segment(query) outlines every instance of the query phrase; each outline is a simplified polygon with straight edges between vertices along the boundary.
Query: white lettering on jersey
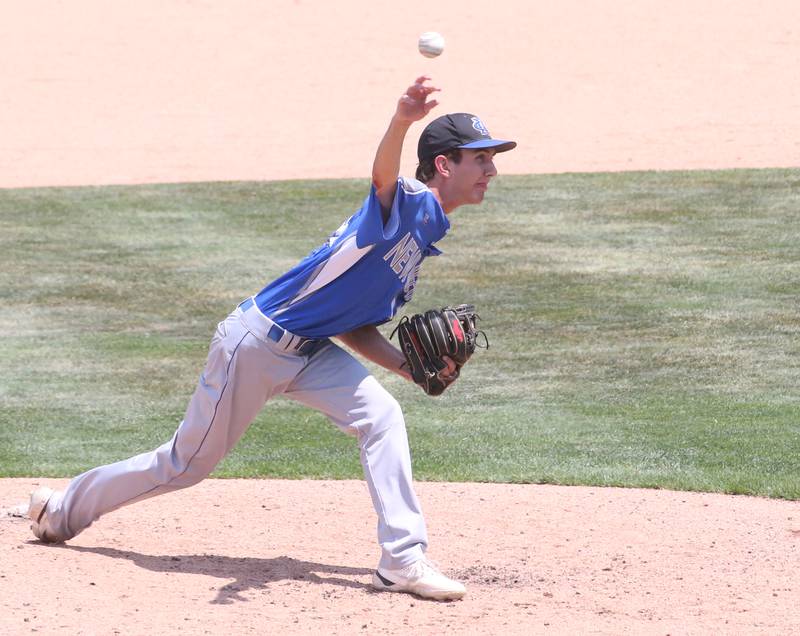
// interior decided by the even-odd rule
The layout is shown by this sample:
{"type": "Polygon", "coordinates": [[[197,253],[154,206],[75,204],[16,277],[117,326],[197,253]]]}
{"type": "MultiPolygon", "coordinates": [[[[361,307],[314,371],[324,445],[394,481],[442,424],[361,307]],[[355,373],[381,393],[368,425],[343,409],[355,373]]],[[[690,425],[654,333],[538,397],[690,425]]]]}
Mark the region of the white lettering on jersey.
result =
{"type": "Polygon", "coordinates": [[[413,275],[408,278],[405,283],[404,288],[404,298],[406,302],[409,302],[413,296],[414,291],[416,286],[418,275],[420,267],[419,262],[413,270],[413,275]]]}
{"type": "Polygon", "coordinates": [[[391,258],[391,268],[396,274],[401,275],[407,264],[420,250],[416,242],[409,232],[394,245],[384,257],[385,262],[391,258]]]}
{"type": "Polygon", "coordinates": [[[400,275],[400,279],[405,283],[408,279],[414,269],[418,266],[422,259],[422,252],[418,250],[411,256],[400,275]]]}
{"type": "Polygon", "coordinates": [[[423,257],[422,252],[410,232],[402,238],[388,251],[384,257],[385,262],[391,260],[390,267],[398,276],[400,280],[404,285],[404,297],[407,303],[413,295],[419,270],[419,267],[423,257]]]}

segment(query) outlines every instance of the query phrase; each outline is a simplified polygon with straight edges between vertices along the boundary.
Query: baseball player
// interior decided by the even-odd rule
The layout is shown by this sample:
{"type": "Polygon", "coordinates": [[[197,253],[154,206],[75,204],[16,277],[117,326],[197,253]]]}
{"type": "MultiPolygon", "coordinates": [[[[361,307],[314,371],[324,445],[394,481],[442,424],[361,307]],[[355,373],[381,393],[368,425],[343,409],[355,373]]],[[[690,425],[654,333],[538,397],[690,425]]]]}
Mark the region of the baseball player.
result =
{"type": "MultiPolygon", "coordinates": [[[[103,515],[120,507],[201,482],[233,447],[267,401],[278,393],[320,411],[344,432],[357,437],[365,477],[377,516],[381,557],[372,582],[377,589],[411,593],[433,599],[456,599],[465,595],[465,586],[439,572],[425,557],[428,541],[422,512],[413,488],[409,447],[401,406],[360,362],[331,338],[373,362],[411,380],[403,355],[375,326],[390,320],[412,296],[423,259],[440,253],[434,245],[449,231],[448,215],[461,205],[480,203],[495,173],[494,153],[512,149],[517,143],[492,139],[479,117],[462,113],[446,115],[430,122],[419,139],[417,179],[398,178],[402,145],[410,125],[426,116],[437,104],[428,77],[419,77],[401,97],[374,159],[371,190],[360,209],[295,267],[243,302],[216,328],[204,369],[180,426],[170,440],[152,451],[75,476],[62,493],[43,486],[32,493],[29,509],[33,533],[44,542],[68,541],[103,515]]],[[[452,364],[441,375],[453,374],[452,364]]]]}

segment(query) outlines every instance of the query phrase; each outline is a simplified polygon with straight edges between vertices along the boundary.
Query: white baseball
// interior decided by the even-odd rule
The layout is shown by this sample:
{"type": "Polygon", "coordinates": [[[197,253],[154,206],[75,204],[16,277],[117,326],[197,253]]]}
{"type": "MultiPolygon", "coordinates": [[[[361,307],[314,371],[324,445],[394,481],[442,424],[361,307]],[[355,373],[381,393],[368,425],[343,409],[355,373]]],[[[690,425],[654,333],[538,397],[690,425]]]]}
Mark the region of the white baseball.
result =
{"type": "Polygon", "coordinates": [[[444,51],[445,41],[442,35],[437,32],[430,31],[432,32],[426,32],[421,35],[418,42],[418,48],[421,54],[426,57],[431,58],[439,56],[444,51]]]}

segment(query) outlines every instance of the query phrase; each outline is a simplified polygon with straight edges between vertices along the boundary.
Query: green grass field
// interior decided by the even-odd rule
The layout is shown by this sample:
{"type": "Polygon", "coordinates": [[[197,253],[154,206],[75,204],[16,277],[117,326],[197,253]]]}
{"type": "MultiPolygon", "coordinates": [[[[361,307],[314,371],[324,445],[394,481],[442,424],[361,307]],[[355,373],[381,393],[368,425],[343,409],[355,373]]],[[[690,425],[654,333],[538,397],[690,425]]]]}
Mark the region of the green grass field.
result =
{"type": "MultiPolygon", "coordinates": [[[[442,256],[425,262],[410,313],[446,303],[476,302],[492,347],[477,354],[457,384],[442,398],[427,398],[413,386],[378,370],[377,374],[405,407],[417,479],[638,486],[754,494],[800,500],[800,243],[797,238],[800,169],[505,177],[498,179],[483,206],[456,210],[442,256]]],[[[303,257],[359,206],[369,185],[364,181],[207,184],[0,191],[0,476],[69,476],[93,466],[151,449],[171,436],[193,391],[215,325],[242,299],[303,257]]],[[[235,451],[217,469],[216,476],[360,478],[357,444],[315,413],[280,398],[268,404],[235,451]]]]}

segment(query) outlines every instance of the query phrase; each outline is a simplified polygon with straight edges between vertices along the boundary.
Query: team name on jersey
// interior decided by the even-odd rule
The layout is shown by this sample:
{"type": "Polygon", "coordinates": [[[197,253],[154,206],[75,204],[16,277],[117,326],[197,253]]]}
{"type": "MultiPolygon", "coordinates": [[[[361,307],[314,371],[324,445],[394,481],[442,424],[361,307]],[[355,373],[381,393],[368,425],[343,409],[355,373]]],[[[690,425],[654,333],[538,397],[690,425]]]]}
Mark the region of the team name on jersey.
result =
{"type": "Polygon", "coordinates": [[[422,252],[415,240],[409,232],[396,243],[384,256],[384,261],[390,262],[390,267],[397,275],[404,286],[403,288],[405,300],[409,301],[413,295],[419,269],[422,258],[422,252]]]}

